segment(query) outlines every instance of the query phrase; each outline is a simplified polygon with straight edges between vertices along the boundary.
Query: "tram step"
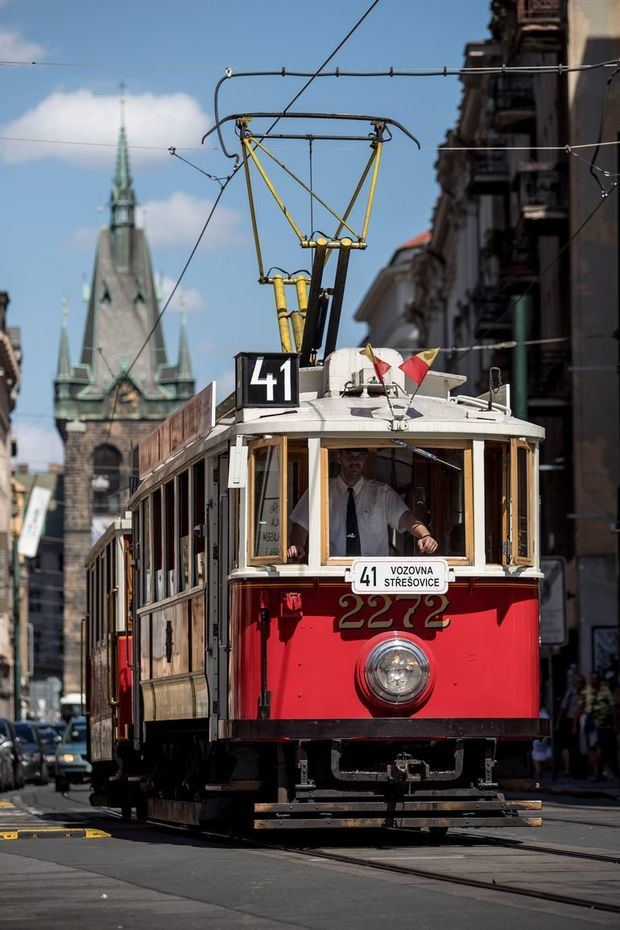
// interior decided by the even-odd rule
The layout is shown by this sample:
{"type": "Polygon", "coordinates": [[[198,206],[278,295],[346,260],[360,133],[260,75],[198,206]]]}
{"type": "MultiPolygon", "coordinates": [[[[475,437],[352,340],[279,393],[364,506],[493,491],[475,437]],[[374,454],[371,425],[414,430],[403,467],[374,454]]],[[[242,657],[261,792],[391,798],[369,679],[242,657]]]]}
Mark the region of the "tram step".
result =
{"type": "Polygon", "coordinates": [[[255,830],[300,829],[323,829],[328,827],[334,829],[364,828],[373,829],[385,827],[396,828],[469,828],[507,827],[511,829],[519,827],[537,827],[542,825],[542,817],[501,816],[489,817],[418,817],[386,816],[373,817],[329,817],[325,816],[312,818],[286,817],[279,816],[272,819],[254,819],[253,825],[255,830]]]}

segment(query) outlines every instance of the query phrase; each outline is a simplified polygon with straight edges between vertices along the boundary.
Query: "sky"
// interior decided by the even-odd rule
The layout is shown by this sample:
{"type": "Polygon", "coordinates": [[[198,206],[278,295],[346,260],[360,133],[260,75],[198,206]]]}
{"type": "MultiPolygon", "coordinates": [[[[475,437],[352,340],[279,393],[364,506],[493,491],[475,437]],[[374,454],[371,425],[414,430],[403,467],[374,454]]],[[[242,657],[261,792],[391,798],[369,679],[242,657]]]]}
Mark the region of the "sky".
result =
{"type": "MultiPolygon", "coordinates": [[[[66,305],[73,362],[78,360],[85,320],[84,284],[91,281],[98,229],[109,223],[109,201],[123,92],[134,189],[139,203],[138,222],[146,228],[154,266],[165,294],[171,290],[189,256],[220,187],[167,151],[171,147],[206,173],[224,177],[232,168],[213,135],[201,146],[202,135],[213,126],[213,92],[225,70],[316,70],[366,9],[371,0],[271,0],[225,3],[213,0],[106,0],[106,4],[71,0],[0,0],[0,188],[2,192],[2,222],[0,226],[0,287],[11,295],[7,324],[21,327],[23,362],[21,390],[13,421],[20,460],[39,470],[63,458],[53,419],[53,387],[63,309],[66,305]]],[[[401,243],[429,227],[437,190],[433,166],[447,129],[454,124],[461,92],[458,77],[416,79],[317,79],[293,108],[299,111],[358,113],[393,117],[420,138],[421,151],[399,133],[385,148],[366,250],[351,257],[338,345],[358,345],[365,329],[352,318],[371,282],[401,243]]],[[[182,308],[186,314],[197,390],[215,379],[220,400],[234,387],[232,358],[239,351],[280,350],[272,289],[258,285],[245,182],[240,171],[227,189],[163,322],[169,359],[176,359],[182,308]]],[[[355,69],[459,67],[466,43],[487,38],[490,0],[382,0],[328,66],[355,69]]],[[[313,146],[313,187],[337,209],[343,209],[370,152],[366,142],[316,142],[313,146]]],[[[219,114],[281,110],[304,84],[303,78],[232,79],[223,85],[219,114]]],[[[293,270],[308,267],[308,256],[263,188],[257,186],[257,209],[266,264],[293,270]]],[[[273,164],[271,175],[304,231],[311,224],[308,196],[273,164]]],[[[310,166],[307,142],[272,142],[273,153],[308,181],[310,166]]],[[[325,125],[299,120],[285,129],[319,132],[325,125]]],[[[331,230],[327,216],[317,206],[313,225],[331,230]]],[[[224,130],[228,150],[239,150],[231,124],[224,130]]]]}

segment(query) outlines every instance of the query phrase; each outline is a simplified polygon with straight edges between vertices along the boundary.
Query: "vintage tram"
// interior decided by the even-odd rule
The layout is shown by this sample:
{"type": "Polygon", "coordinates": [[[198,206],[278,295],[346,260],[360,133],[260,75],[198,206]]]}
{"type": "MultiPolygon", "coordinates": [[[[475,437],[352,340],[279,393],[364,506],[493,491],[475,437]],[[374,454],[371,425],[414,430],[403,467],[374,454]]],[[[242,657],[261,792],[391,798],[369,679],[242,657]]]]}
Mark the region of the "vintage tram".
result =
{"type": "Polygon", "coordinates": [[[508,388],[475,399],[461,393],[464,377],[431,370],[412,401],[398,351],[376,349],[390,370],[379,381],[372,363],[356,349],[335,349],[321,365],[300,368],[296,353],[237,356],[237,392],[216,408],[213,384],[161,425],[140,448],[140,481],[131,500],[131,553],[128,519],[116,521],[93,550],[88,562],[87,673],[94,802],[140,807],[156,819],[193,826],[233,824],[265,829],[328,826],[411,826],[441,831],[451,826],[538,826],[541,802],[508,800],[503,785],[522,776],[528,742],[544,734],[545,721],[539,719],[539,637],[538,446],[544,430],[512,416],[508,388]],[[432,556],[420,551],[419,538],[393,521],[383,528],[386,550],[347,555],[334,528],[345,524],[333,498],[345,454],[363,464],[359,477],[371,491],[387,487],[438,545],[432,556]],[[299,520],[306,544],[290,548],[299,520]]]}

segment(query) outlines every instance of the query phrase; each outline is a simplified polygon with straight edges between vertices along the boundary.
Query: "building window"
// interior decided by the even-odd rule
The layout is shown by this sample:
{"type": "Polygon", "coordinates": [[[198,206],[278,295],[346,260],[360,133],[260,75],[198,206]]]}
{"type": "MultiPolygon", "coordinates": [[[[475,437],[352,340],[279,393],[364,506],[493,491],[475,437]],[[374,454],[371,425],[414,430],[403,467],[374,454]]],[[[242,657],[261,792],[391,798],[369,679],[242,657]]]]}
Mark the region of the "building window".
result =
{"type": "Polygon", "coordinates": [[[93,454],[92,505],[94,515],[109,515],[113,516],[121,513],[121,475],[122,455],[116,448],[110,445],[105,444],[96,448],[93,454]]]}

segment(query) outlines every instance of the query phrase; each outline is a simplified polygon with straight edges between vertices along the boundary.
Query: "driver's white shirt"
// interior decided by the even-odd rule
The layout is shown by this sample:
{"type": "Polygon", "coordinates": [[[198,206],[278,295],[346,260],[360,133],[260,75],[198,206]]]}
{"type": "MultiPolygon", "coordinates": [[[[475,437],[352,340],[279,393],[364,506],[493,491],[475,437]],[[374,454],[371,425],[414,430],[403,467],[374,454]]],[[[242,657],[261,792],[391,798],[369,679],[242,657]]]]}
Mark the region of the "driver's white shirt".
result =
{"type": "MultiPolygon", "coordinates": [[[[398,530],[400,518],[409,508],[393,488],[381,481],[367,479],[362,476],[353,487],[355,498],[361,552],[361,556],[389,556],[388,526],[398,530]]],[[[346,519],[349,487],[340,476],[330,479],[329,488],[330,501],[329,514],[330,557],[346,557],[346,519]]],[[[309,528],[308,509],[308,495],[306,490],[291,512],[289,519],[290,523],[296,523],[308,532],[309,528]]]]}

